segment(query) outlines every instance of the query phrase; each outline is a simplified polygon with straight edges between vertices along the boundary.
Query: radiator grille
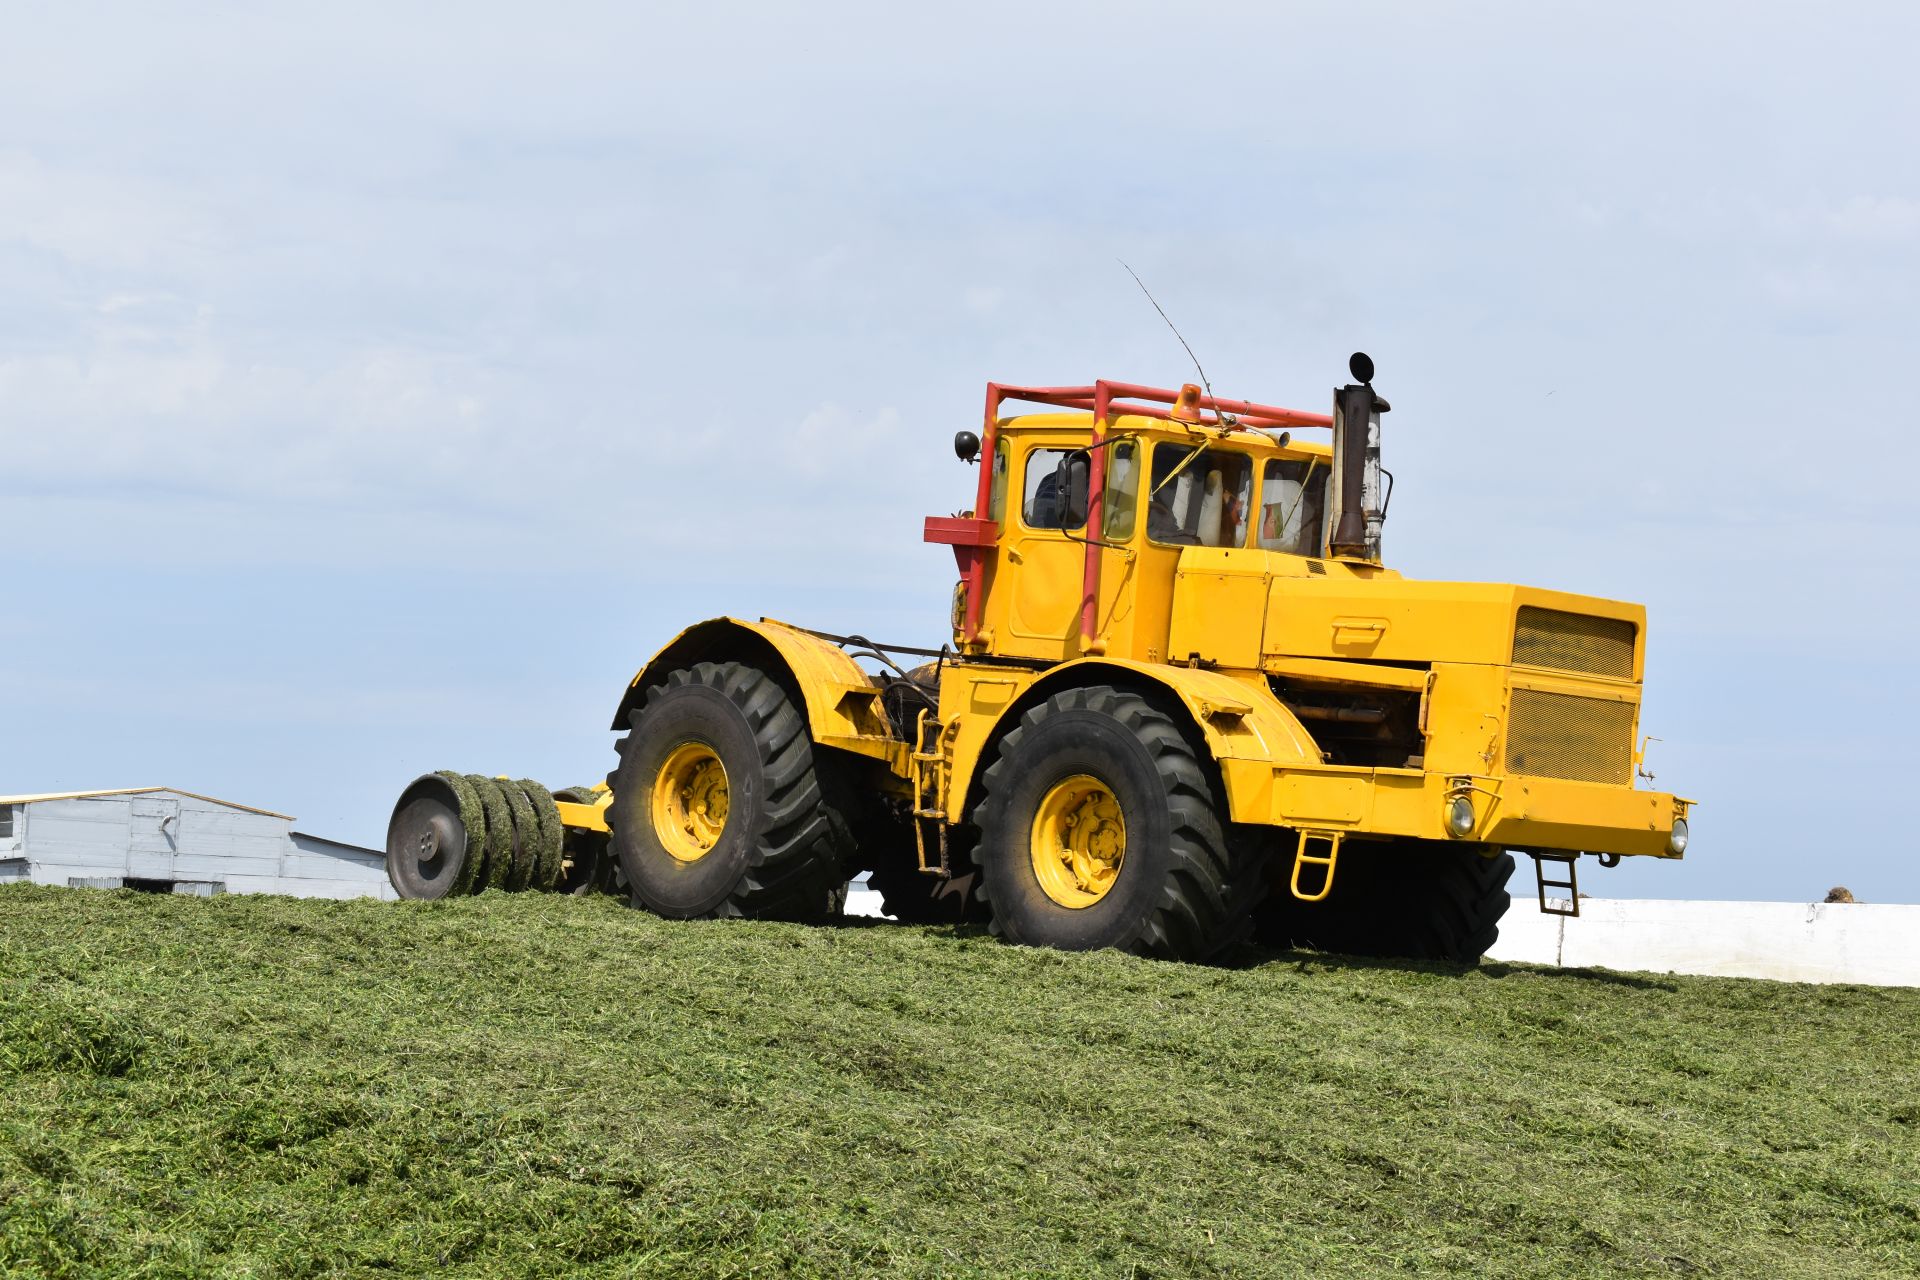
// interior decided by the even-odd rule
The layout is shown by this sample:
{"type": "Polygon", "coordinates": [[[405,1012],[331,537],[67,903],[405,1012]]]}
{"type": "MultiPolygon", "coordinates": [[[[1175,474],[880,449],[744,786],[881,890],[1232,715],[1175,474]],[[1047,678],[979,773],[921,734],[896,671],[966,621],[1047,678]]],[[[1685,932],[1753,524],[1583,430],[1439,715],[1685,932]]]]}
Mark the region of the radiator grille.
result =
{"type": "Polygon", "coordinates": [[[1626,679],[1632,677],[1636,626],[1629,621],[1583,615],[1524,605],[1519,608],[1512,661],[1517,664],[1626,679]]]}
{"type": "Polygon", "coordinates": [[[1636,708],[1633,703],[1524,689],[1513,689],[1506,747],[1506,770],[1510,773],[1627,786],[1631,781],[1632,734],[1636,708]]]}

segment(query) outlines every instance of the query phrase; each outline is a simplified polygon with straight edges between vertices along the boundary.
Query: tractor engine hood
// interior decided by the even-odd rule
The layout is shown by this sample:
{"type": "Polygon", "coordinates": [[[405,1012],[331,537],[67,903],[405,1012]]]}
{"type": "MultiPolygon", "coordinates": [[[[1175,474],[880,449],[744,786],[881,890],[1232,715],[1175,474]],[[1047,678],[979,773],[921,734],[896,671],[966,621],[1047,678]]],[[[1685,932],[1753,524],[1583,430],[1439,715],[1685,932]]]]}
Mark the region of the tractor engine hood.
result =
{"type": "Polygon", "coordinates": [[[1238,549],[1186,548],[1178,564],[1167,659],[1178,663],[1196,657],[1228,668],[1253,669],[1270,659],[1341,659],[1373,663],[1531,665],[1638,681],[1642,673],[1644,606],[1607,599],[1510,584],[1413,581],[1386,570],[1238,549]]]}
{"type": "Polygon", "coordinates": [[[1270,586],[1262,646],[1263,656],[1341,658],[1394,663],[1466,663],[1500,665],[1516,662],[1560,668],[1580,658],[1561,659],[1560,647],[1609,646],[1610,657],[1595,659],[1602,675],[1639,680],[1645,608],[1634,604],[1516,585],[1390,580],[1277,580],[1270,586]]]}

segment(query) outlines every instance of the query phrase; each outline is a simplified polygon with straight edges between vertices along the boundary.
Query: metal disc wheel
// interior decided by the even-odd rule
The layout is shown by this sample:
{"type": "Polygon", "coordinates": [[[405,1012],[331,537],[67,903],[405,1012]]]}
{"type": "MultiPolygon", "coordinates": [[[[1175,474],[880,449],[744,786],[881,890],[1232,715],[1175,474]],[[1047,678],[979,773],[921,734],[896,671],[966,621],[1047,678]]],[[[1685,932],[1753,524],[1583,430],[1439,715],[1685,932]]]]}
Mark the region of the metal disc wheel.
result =
{"type": "Polygon", "coordinates": [[[705,742],[691,741],[676,747],[662,765],[653,785],[651,814],[655,835],[669,855],[682,862],[695,862],[713,850],[726,826],[729,804],[729,787],[725,766],[713,748],[705,742]]]}
{"type": "Polygon", "coordinates": [[[1078,909],[1098,903],[1111,889],[1119,876],[1126,851],[1126,824],[1118,799],[1106,784],[1092,776],[1080,773],[1057,782],[1041,799],[1030,830],[1029,851],[1035,879],[1046,896],[1058,905],[1078,909]]]}
{"type": "Polygon", "coordinates": [[[390,881],[403,899],[436,899],[467,891],[477,862],[470,855],[462,804],[474,811],[471,819],[478,823],[478,801],[452,777],[430,773],[417,779],[404,790],[391,816],[387,838],[387,868],[390,881]]]}

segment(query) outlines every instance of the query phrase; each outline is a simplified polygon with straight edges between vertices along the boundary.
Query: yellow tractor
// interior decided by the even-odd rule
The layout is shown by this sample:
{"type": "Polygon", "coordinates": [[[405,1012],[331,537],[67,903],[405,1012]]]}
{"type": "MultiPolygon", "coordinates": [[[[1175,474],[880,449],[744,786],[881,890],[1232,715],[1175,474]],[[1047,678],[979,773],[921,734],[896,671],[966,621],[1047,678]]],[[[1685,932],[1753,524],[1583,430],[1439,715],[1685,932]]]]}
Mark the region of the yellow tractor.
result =
{"type": "Polygon", "coordinates": [[[849,878],[865,870],[891,913],[909,921],[981,921],[1012,943],[1204,960],[1235,941],[1474,962],[1494,941],[1517,851],[1534,857],[1541,909],[1577,913],[1576,858],[1683,855],[1690,801],[1635,786],[1645,611],[1637,605],[1522,586],[1405,580],[1381,561],[1391,476],[1380,467],[1381,399],[1368,357],[1357,355],[1328,415],[1120,382],[1068,387],[988,386],[983,431],[958,433],[955,452],[979,471],[970,510],[926,519],[925,540],[951,547],[958,564],[949,643],[936,650],[882,645],[769,620],[707,620],[680,633],[633,677],[613,716],[620,762],[605,783],[548,794],[539,785],[438,773],[403,793],[389,832],[389,872],[403,896],[436,897],[488,887],[611,888],[665,917],[829,918],[840,911],[849,878]],[[1330,444],[1295,436],[1330,428],[1330,444]]]}

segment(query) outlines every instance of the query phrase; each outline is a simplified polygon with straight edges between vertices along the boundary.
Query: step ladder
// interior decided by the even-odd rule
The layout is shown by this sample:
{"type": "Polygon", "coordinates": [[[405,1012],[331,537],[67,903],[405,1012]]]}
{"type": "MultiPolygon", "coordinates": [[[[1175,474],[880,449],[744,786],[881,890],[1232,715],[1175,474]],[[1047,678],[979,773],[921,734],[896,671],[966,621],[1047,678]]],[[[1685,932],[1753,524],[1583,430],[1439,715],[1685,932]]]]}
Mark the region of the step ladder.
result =
{"type": "Polygon", "coordinates": [[[1581,855],[1577,852],[1544,852],[1531,854],[1535,862],[1539,908],[1542,913],[1566,917],[1579,917],[1579,892],[1577,886],[1577,860],[1581,855]],[[1565,880],[1547,878],[1547,863],[1559,864],[1565,871],[1565,880]],[[1566,890],[1565,907],[1559,906],[1561,899],[1549,899],[1546,892],[1549,888],[1566,890]]]}
{"type": "Polygon", "coordinates": [[[1317,903],[1325,900],[1331,893],[1334,883],[1338,857],[1345,834],[1340,831],[1320,831],[1301,829],[1289,885],[1293,897],[1302,902],[1317,903]],[[1320,867],[1323,874],[1318,892],[1310,894],[1303,891],[1301,884],[1302,870],[1308,867],[1320,867]],[[1327,847],[1325,854],[1310,853],[1310,842],[1323,841],[1327,847]]]}
{"type": "Polygon", "coordinates": [[[958,720],[942,725],[936,718],[929,724],[932,709],[921,709],[916,721],[914,746],[909,756],[909,781],[912,797],[911,820],[915,837],[918,868],[921,873],[944,879],[951,879],[946,814],[946,801],[950,783],[952,739],[958,728],[958,720]],[[929,864],[928,845],[923,824],[930,820],[934,823],[937,843],[937,863],[929,864]]]}

